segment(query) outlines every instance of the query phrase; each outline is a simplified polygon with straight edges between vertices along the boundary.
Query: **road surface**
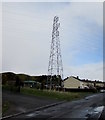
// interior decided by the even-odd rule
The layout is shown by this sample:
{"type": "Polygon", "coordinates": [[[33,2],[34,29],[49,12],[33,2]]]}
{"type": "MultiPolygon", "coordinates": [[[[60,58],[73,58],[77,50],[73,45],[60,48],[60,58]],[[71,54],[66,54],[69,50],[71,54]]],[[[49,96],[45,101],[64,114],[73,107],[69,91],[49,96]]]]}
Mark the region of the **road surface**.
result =
{"type": "Polygon", "coordinates": [[[36,108],[50,104],[57,102],[59,102],[58,100],[45,98],[46,97],[40,97],[28,95],[21,94],[19,93],[15,93],[3,90],[2,95],[2,99],[3,103],[8,102],[9,102],[10,106],[9,104],[9,110],[4,114],[2,115],[4,116],[8,116],[12,114],[16,114],[21,112],[25,112],[36,108]]]}
{"type": "Polygon", "coordinates": [[[20,119],[25,120],[29,119],[31,120],[43,118],[45,120],[49,120],[57,118],[62,119],[62,120],[67,118],[71,119],[76,118],[74,119],[78,118],[77,119],[79,118],[84,120],[88,120],[92,119],[97,120],[99,119],[101,115],[103,110],[104,110],[105,103],[104,98],[105,100],[105,93],[98,93],[100,94],[95,94],[91,96],[87,97],[84,99],[79,100],[70,102],[63,103],[55,106],[50,107],[43,109],[38,110],[30,112],[15,116],[11,118],[6,119],[9,120],[10,120],[14,119],[12,120],[20,119]]]}

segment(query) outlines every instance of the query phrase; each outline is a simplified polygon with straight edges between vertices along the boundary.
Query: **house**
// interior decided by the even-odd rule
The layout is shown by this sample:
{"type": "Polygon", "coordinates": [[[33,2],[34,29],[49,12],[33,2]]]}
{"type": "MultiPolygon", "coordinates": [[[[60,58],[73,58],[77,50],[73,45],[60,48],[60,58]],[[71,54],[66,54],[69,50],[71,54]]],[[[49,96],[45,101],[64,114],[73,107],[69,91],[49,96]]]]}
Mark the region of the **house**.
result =
{"type": "Polygon", "coordinates": [[[105,82],[99,81],[95,81],[95,87],[98,88],[104,88],[105,86],[105,82]]]}
{"type": "Polygon", "coordinates": [[[80,80],[78,77],[70,76],[71,77],[66,77],[68,78],[64,79],[63,84],[64,88],[70,89],[71,88],[75,89],[79,88],[83,88],[82,87],[83,82],[81,81],[80,80]]]}
{"type": "Polygon", "coordinates": [[[83,79],[79,81],[83,82],[82,83],[82,88],[92,88],[90,89],[95,88],[95,84],[94,81],[89,80],[87,79],[88,80],[83,79]]]}
{"type": "Polygon", "coordinates": [[[36,81],[27,80],[29,81],[24,81],[24,87],[30,87],[36,85],[36,81]]]}
{"type": "Polygon", "coordinates": [[[90,89],[88,88],[93,89],[97,88],[97,86],[100,87],[105,87],[105,83],[101,81],[93,81],[86,79],[88,80],[83,79],[79,79],[78,75],[77,77],[71,76],[69,78],[68,76],[65,80],[64,78],[63,84],[64,88],[69,89],[79,89],[77,88],[84,89],[90,89]]]}

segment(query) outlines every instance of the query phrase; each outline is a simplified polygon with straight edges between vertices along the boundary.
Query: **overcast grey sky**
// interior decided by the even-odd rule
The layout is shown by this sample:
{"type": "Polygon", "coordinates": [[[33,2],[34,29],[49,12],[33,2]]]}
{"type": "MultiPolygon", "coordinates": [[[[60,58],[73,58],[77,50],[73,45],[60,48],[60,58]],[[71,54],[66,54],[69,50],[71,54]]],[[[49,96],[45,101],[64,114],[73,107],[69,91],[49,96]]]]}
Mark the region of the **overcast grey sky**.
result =
{"type": "Polygon", "coordinates": [[[3,48],[2,57],[3,63],[2,70],[3,72],[8,71],[12,71],[18,73],[26,73],[30,75],[38,75],[47,74],[48,63],[50,52],[51,37],[53,20],[54,16],[57,15],[59,16],[61,25],[60,28],[60,37],[62,57],[63,64],[64,70],[64,77],[70,76],[72,75],[77,76],[77,74],[81,78],[96,80],[103,80],[103,3],[80,2],[65,2],[61,3],[61,2],[50,3],[43,2],[39,3],[31,2],[28,3],[24,2],[13,3],[12,1],[8,3],[3,3],[3,11],[2,9],[3,17],[2,29],[3,35],[3,42],[2,46],[3,48]]]}

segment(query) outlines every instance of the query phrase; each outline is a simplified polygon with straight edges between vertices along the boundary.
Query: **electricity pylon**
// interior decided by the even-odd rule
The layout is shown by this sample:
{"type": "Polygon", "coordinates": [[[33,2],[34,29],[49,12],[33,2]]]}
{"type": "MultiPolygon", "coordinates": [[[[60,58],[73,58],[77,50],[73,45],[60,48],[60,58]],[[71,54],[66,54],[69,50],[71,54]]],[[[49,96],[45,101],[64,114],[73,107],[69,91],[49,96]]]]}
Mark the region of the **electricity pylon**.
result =
{"type": "MultiPolygon", "coordinates": [[[[50,86],[51,87],[54,82],[54,76],[56,76],[56,80],[58,78],[63,79],[63,70],[62,59],[61,54],[60,43],[59,36],[59,32],[58,28],[60,27],[59,18],[60,17],[55,16],[53,22],[52,38],[51,47],[50,55],[49,59],[48,72],[48,77],[47,81],[50,86]]],[[[59,86],[59,83],[55,83],[58,84],[59,86]]]]}

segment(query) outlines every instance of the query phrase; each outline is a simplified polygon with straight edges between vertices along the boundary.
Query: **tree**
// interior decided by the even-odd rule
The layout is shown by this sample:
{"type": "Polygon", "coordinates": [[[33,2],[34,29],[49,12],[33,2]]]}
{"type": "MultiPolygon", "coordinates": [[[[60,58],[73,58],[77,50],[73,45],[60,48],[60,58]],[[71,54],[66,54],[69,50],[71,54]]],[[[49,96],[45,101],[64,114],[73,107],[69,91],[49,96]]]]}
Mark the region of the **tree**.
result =
{"type": "Polygon", "coordinates": [[[15,84],[18,89],[17,88],[17,92],[20,92],[20,87],[21,83],[20,85],[21,82],[18,76],[16,78],[16,84],[15,84]]]}

